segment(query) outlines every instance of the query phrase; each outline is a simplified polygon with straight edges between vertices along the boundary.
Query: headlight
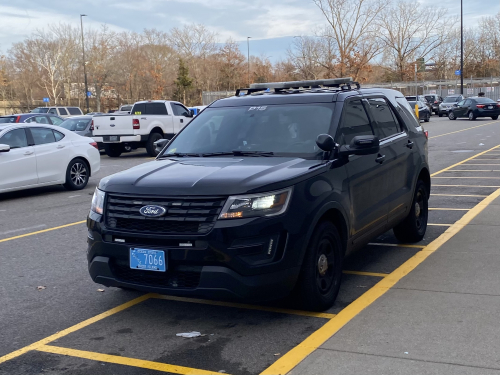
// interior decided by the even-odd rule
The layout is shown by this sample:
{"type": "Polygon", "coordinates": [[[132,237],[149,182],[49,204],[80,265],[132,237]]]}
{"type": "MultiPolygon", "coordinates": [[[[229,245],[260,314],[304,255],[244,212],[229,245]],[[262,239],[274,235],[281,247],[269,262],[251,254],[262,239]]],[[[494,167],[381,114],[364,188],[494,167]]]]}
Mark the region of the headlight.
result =
{"type": "Polygon", "coordinates": [[[257,194],[250,195],[234,196],[229,197],[219,217],[221,219],[245,218],[252,217],[265,217],[279,215],[286,211],[289,202],[291,197],[292,189],[290,188],[281,191],[257,194]]]}
{"type": "Polygon", "coordinates": [[[92,211],[98,214],[103,214],[105,192],[102,191],[96,188],[92,199],[91,210],[92,211]]]}

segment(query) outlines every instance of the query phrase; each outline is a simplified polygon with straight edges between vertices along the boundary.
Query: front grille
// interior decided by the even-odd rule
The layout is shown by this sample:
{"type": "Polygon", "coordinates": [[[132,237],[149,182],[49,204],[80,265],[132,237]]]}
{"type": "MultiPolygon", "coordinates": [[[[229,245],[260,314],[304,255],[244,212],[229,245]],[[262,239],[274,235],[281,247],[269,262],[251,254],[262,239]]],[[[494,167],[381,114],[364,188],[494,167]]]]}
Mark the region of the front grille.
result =
{"type": "Polygon", "coordinates": [[[184,199],[174,198],[165,198],[133,197],[117,195],[109,195],[107,199],[105,214],[106,220],[106,225],[110,228],[132,232],[162,234],[206,234],[213,228],[225,202],[225,198],[208,198],[198,199],[188,198],[184,199]],[[144,205],[155,205],[162,206],[167,210],[165,215],[158,218],[153,218],[142,216],[139,211],[144,205]]]}
{"type": "Polygon", "coordinates": [[[122,262],[116,261],[112,263],[112,270],[116,278],[120,281],[133,283],[141,285],[162,287],[194,289],[199,285],[201,274],[201,267],[178,266],[172,270],[167,270],[167,272],[156,272],[131,269],[128,265],[122,262]]]}

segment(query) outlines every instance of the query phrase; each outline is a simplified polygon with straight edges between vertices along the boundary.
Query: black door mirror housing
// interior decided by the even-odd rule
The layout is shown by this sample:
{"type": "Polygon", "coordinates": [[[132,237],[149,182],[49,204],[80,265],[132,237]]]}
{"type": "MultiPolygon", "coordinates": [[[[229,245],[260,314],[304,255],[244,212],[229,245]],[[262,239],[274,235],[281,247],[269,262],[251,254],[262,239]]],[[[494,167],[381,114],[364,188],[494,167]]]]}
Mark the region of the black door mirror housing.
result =
{"type": "Polygon", "coordinates": [[[155,151],[158,153],[160,153],[167,145],[170,141],[169,139],[161,139],[155,142],[154,143],[155,147],[155,151]]]}
{"type": "Polygon", "coordinates": [[[369,155],[378,153],[380,150],[380,143],[378,137],[373,135],[364,135],[362,136],[357,136],[353,138],[349,146],[344,145],[340,147],[339,154],[340,156],[359,155],[369,155]]]}
{"type": "Polygon", "coordinates": [[[317,146],[322,150],[326,152],[331,152],[335,147],[335,142],[332,136],[328,134],[321,134],[317,137],[316,142],[317,146]]]}
{"type": "Polygon", "coordinates": [[[10,150],[10,146],[5,144],[0,144],[0,152],[9,152],[10,150]]]}
{"type": "Polygon", "coordinates": [[[195,116],[194,110],[189,110],[189,112],[186,117],[191,118],[195,116]]]}

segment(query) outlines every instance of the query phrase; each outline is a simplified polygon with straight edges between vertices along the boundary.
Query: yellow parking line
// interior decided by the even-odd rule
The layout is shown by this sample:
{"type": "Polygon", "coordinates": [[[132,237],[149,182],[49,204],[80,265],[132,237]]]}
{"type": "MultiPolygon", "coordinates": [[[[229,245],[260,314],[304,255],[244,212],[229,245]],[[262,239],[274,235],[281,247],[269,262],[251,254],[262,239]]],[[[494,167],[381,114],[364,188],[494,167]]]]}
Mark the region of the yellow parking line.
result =
{"type": "Polygon", "coordinates": [[[70,327],[45,338],[1,357],[0,358],[0,364],[22,355],[33,350],[37,350],[41,347],[47,344],[90,325],[96,322],[122,311],[140,303],[152,297],[152,294],[146,294],[142,296],[109,310],[70,327]]]}
{"type": "Polygon", "coordinates": [[[429,137],[429,139],[432,139],[440,137],[457,133],[478,128],[497,123],[500,123],[496,121],[493,122],[491,122],[484,124],[468,128],[452,132],[439,135],[435,136],[429,137]]]}
{"type": "Polygon", "coordinates": [[[448,185],[432,184],[432,187],[466,187],[483,188],[500,188],[500,186],[489,186],[471,185],[448,185]]]}
{"type": "Polygon", "coordinates": [[[451,224],[433,224],[429,223],[426,225],[431,226],[436,226],[449,227],[453,225],[451,224]]]}
{"type": "Polygon", "coordinates": [[[432,174],[431,173],[431,177],[437,176],[437,175],[442,173],[455,167],[459,165],[461,165],[468,161],[475,159],[477,160],[476,158],[487,153],[496,149],[500,147],[500,145],[499,145],[490,149],[479,153],[462,161],[452,165],[439,171],[432,174]]]}
{"type": "Polygon", "coordinates": [[[402,244],[382,243],[368,243],[368,245],[375,246],[394,247],[400,247],[411,248],[422,249],[426,246],[419,245],[403,244],[402,244]]]}
{"type": "Polygon", "coordinates": [[[56,227],[46,229],[21,235],[16,236],[4,239],[0,239],[0,243],[9,241],[21,238],[30,236],[60,229],[85,223],[87,222],[85,221],[81,221],[73,223],[72,223],[56,227]]]}
{"type": "Polygon", "coordinates": [[[175,301],[209,305],[243,309],[254,310],[278,313],[293,315],[297,315],[318,318],[324,318],[329,319],[333,318],[337,314],[326,313],[322,313],[290,309],[273,307],[269,306],[264,306],[245,304],[221,301],[198,299],[194,298],[171,296],[165,295],[153,294],[152,298],[175,301]]]}
{"type": "Polygon", "coordinates": [[[90,360],[140,368],[159,371],[176,374],[191,375],[220,375],[220,372],[215,372],[179,366],[150,361],[118,356],[85,351],[59,347],[46,345],[42,345],[36,350],[43,352],[81,358],[90,360]]]}
{"type": "Polygon", "coordinates": [[[471,209],[457,208],[430,208],[427,210],[432,211],[468,211],[471,209]]]}
{"type": "Polygon", "coordinates": [[[431,196],[435,196],[452,197],[477,197],[484,198],[488,196],[484,195],[475,195],[457,194],[436,194],[432,193],[431,196]]]}
{"type": "Polygon", "coordinates": [[[384,277],[388,276],[390,274],[380,273],[367,272],[359,271],[343,271],[344,274],[348,274],[365,276],[384,277]]]}
{"type": "Polygon", "coordinates": [[[488,158],[478,158],[474,160],[481,161],[499,161],[500,159],[500,158],[496,158],[492,159],[488,158]]]}
{"type": "Polygon", "coordinates": [[[261,375],[267,375],[286,374],[290,371],[309,355],[334,335],[361,312],[389,290],[398,282],[412,271],[474,219],[477,216],[491,203],[500,196],[500,188],[486,198],[467,213],[458,221],[437,238],[390,274],[385,277],[374,286],[340,312],[336,317],[332,319],[298,345],[261,373],[261,375]]]}

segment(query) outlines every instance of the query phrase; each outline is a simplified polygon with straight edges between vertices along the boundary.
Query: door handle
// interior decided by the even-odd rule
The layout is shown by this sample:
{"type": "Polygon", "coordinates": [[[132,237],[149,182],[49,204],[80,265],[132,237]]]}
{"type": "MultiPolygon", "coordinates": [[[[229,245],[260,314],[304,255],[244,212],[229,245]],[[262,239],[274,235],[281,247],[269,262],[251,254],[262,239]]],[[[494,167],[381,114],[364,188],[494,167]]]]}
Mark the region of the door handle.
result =
{"type": "Polygon", "coordinates": [[[180,123],[183,123],[183,119],[180,119],[180,123]]]}
{"type": "Polygon", "coordinates": [[[27,151],[23,154],[26,155],[31,155],[35,152],[31,151],[27,151]]]}
{"type": "Polygon", "coordinates": [[[65,145],[59,145],[58,144],[57,149],[61,149],[65,147],[65,145]]]}
{"type": "Polygon", "coordinates": [[[378,154],[378,157],[374,160],[378,163],[382,165],[385,160],[386,156],[384,155],[378,154]]]}
{"type": "Polygon", "coordinates": [[[412,149],[414,145],[414,142],[410,140],[408,140],[408,144],[407,142],[406,147],[409,147],[407,148],[412,149]]]}

